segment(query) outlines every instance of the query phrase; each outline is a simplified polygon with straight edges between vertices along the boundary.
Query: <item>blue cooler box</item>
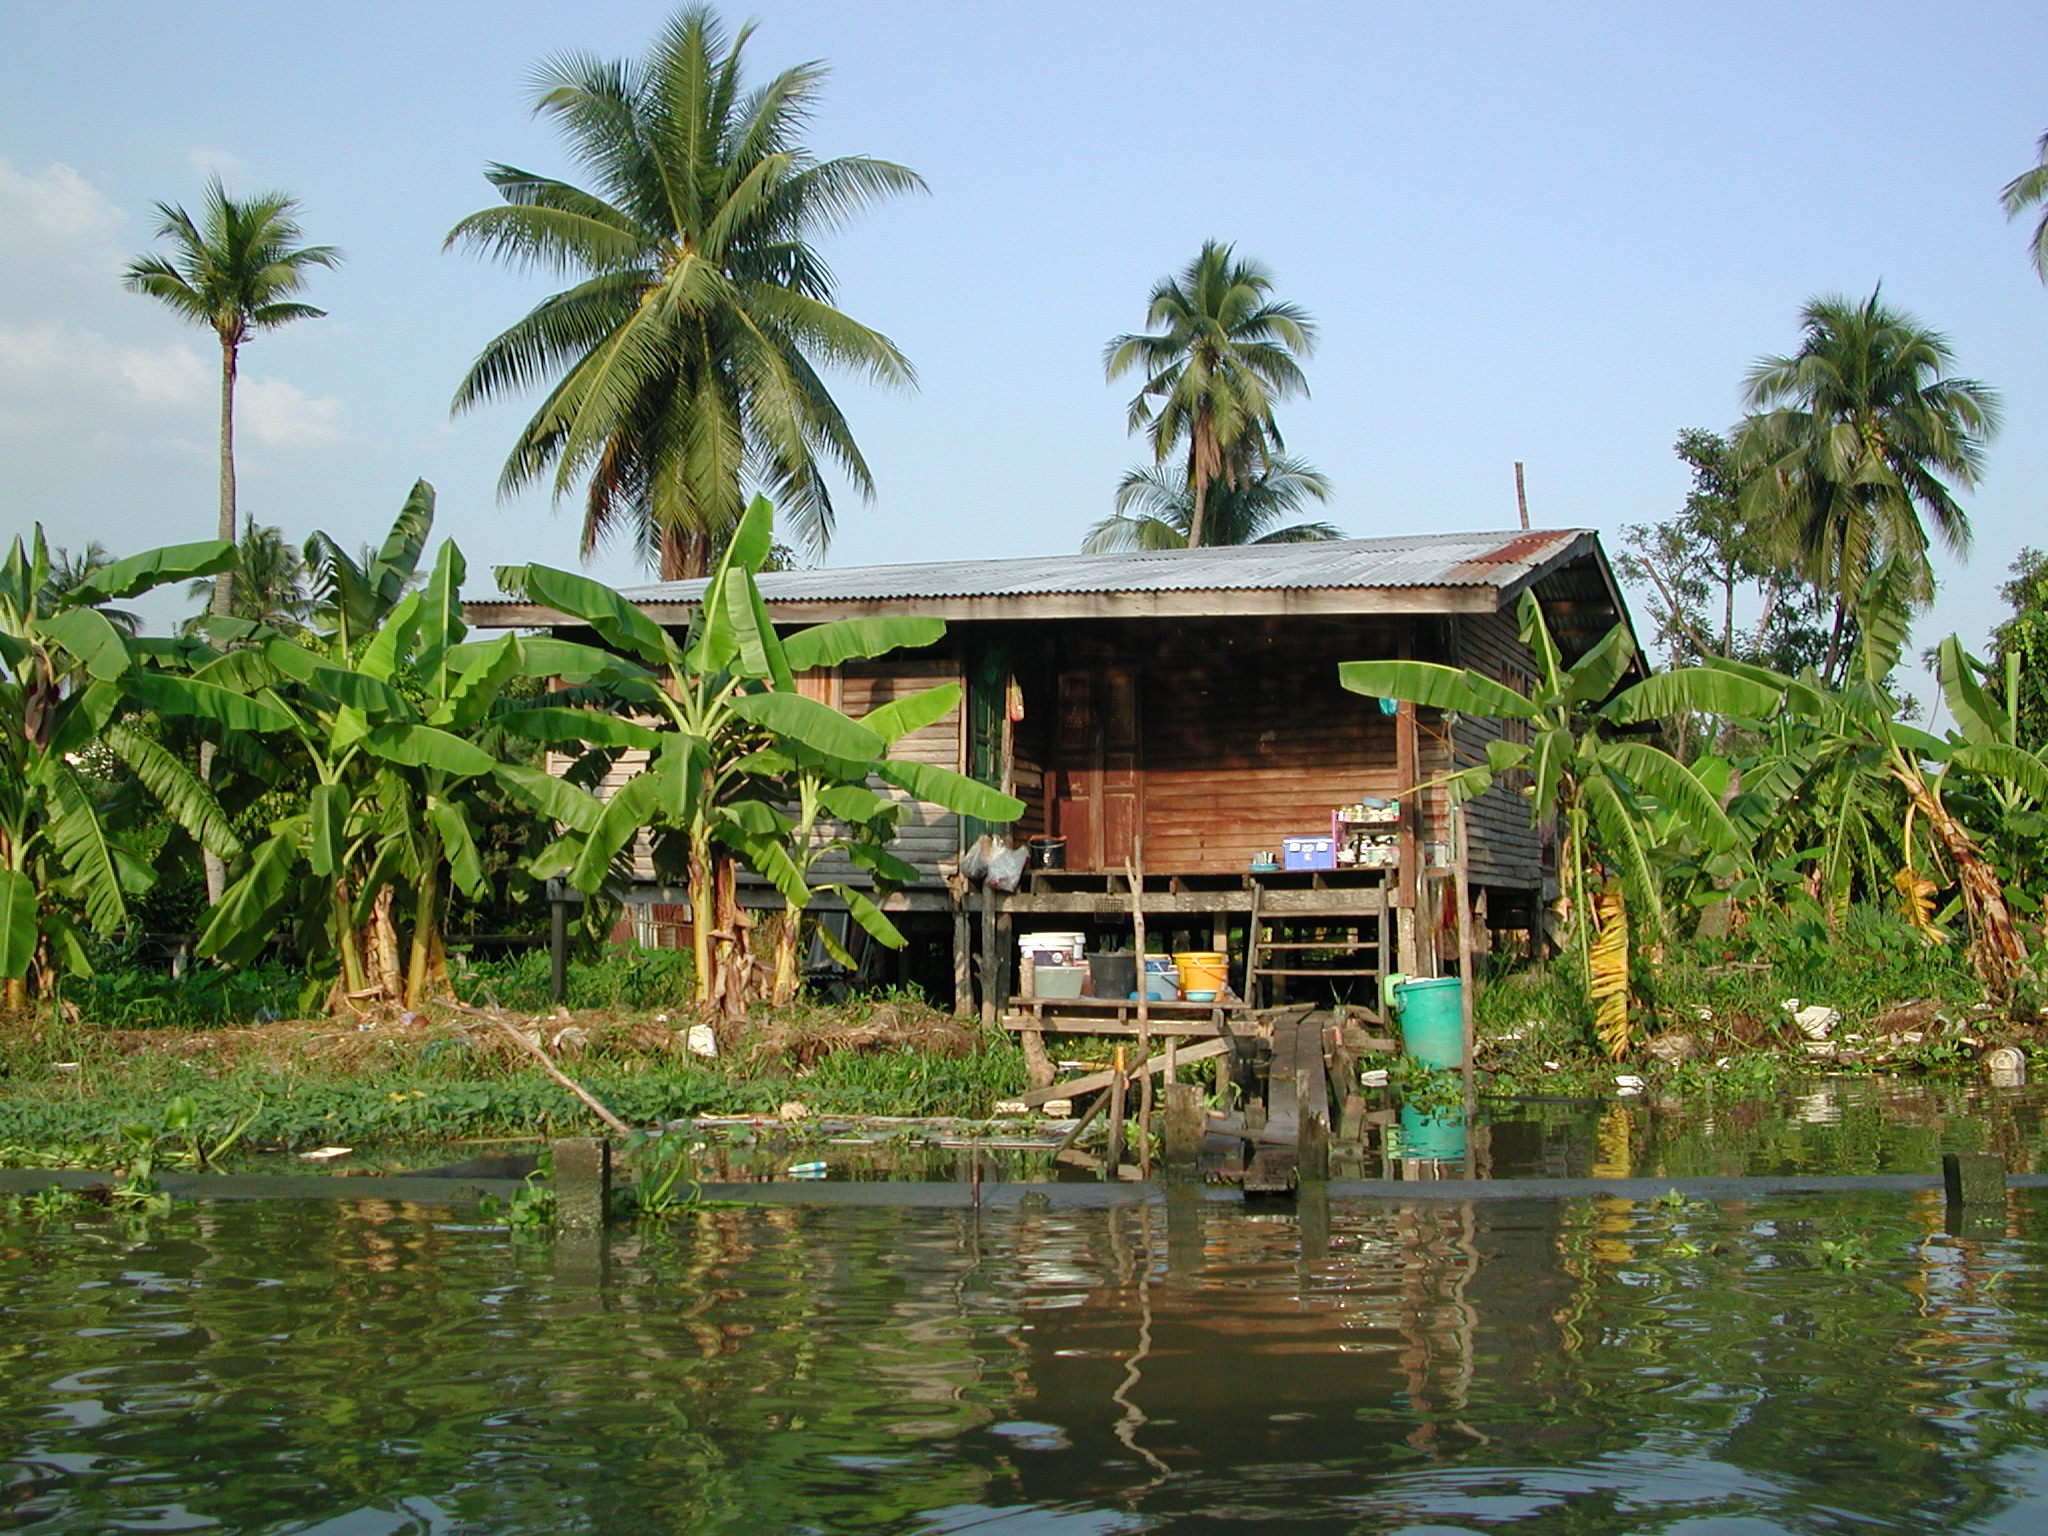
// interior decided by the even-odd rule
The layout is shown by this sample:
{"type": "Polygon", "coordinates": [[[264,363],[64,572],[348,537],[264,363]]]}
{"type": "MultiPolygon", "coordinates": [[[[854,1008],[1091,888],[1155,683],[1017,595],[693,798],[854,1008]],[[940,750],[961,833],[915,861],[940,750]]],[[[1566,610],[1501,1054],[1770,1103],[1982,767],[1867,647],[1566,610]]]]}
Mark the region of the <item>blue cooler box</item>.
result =
{"type": "Polygon", "coordinates": [[[1336,841],[1330,835],[1287,837],[1283,839],[1283,869],[1290,871],[1334,870],[1336,866],[1336,841]]]}

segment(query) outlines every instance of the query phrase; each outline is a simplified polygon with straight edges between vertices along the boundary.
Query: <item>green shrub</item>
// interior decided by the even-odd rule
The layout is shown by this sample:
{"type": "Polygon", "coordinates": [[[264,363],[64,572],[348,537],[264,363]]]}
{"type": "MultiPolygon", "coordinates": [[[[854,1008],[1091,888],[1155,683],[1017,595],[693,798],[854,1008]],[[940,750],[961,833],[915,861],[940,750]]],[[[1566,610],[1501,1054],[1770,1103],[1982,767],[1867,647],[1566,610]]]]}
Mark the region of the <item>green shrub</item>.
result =
{"type": "MultiPolygon", "coordinates": [[[[693,962],[689,951],[612,945],[596,961],[570,960],[567,973],[567,1007],[618,1012],[691,1008],[693,996],[693,962]]],[[[471,961],[454,976],[458,993],[466,1002],[518,1011],[538,1011],[551,1006],[549,954],[534,949],[509,958],[471,961]]]]}

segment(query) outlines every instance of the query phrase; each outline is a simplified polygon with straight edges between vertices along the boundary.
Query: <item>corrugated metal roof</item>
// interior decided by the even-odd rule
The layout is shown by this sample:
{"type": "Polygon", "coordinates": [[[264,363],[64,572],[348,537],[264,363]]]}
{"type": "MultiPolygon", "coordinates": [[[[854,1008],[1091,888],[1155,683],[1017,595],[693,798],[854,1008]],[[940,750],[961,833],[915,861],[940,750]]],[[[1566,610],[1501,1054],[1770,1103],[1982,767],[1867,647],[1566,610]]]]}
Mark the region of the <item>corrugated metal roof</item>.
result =
{"type": "MultiPolygon", "coordinates": [[[[821,569],[765,573],[757,579],[763,599],[771,604],[1141,592],[1438,587],[1507,587],[1566,551],[1585,530],[1425,534],[1372,539],[1150,552],[1052,556],[821,569]]],[[[689,603],[701,597],[705,582],[695,579],[623,589],[621,595],[638,604],[689,603]]]]}

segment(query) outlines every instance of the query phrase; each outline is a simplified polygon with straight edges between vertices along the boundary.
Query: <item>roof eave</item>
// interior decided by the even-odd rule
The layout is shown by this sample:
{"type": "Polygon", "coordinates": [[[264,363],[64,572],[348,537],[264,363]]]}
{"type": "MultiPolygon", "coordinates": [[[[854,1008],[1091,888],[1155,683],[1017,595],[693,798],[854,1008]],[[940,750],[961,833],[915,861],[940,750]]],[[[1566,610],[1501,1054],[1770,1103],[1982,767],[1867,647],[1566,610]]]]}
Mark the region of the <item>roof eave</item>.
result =
{"type": "MultiPolygon", "coordinates": [[[[1503,603],[1501,589],[1487,582],[1442,586],[1290,588],[1009,594],[765,601],[766,610],[777,623],[802,624],[910,613],[954,622],[1068,619],[1144,619],[1392,614],[1456,614],[1496,612],[1503,603]]],[[[507,602],[466,604],[466,621],[478,628],[529,628],[576,622],[542,605],[507,602]]],[[[641,612],[664,626],[687,625],[699,606],[695,602],[658,601],[636,603],[641,612]]]]}

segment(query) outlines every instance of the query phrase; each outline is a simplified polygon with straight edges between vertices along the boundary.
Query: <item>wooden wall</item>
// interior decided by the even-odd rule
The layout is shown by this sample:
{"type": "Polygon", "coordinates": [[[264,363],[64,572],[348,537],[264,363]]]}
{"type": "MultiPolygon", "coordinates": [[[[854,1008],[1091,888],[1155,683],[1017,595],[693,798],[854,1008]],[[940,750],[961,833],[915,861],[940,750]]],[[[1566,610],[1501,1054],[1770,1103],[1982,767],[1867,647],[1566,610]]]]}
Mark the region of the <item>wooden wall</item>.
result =
{"type": "MultiPolygon", "coordinates": [[[[961,667],[950,653],[925,652],[847,663],[830,678],[820,696],[854,718],[899,698],[942,683],[961,681],[961,667]]],[[[941,861],[950,864],[959,852],[959,817],[923,802],[873,776],[868,787],[904,806],[892,852],[919,871],[918,887],[942,886],[941,861]]],[[[903,738],[892,748],[891,757],[929,763],[955,771],[963,770],[963,708],[957,708],[946,717],[903,738]]],[[[816,881],[868,885],[868,875],[839,856],[829,856],[814,866],[816,881]]],[[[806,679],[806,690],[818,688],[817,679],[806,679]]]]}
{"type": "MultiPolygon", "coordinates": [[[[1477,885],[1534,886],[1539,878],[1540,839],[1529,818],[1529,801],[1519,790],[1529,775],[1518,769],[1466,806],[1471,881],[1477,885]]],[[[1460,617],[1454,630],[1455,662],[1520,691],[1528,687],[1534,660],[1519,636],[1517,621],[1511,611],[1489,615],[1460,617]]],[[[1527,724],[1462,715],[1451,733],[1456,767],[1468,766],[1483,761],[1487,744],[1507,731],[1526,742],[1527,724]]]]}
{"type": "MultiPolygon", "coordinates": [[[[1007,724],[1008,783],[1028,807],[1011,834],[1060,833],[1063,808],[1076,818],[1087,812],[1072,800],[1076,767],[1121,760],[1061,715],[1061,697],[1113,696],[1137,715],[1139,795],[1133,824],[1142,829],[1146,868],[1157,873],[1241,873],[1261,849],[1278,853],[1284,836],[1327,834],[1331,808],[1366,797],[1401,795],[1393,717],[1336,683],[1339,661],[1402,656],[1460,664],[1513,683],[1526,678],[1530,663],[1509,613],[1451,619],[1359,616],[1142,622],[1092,621],[1000,626],[1021,691],[1024,718],[1007,724]],[[1127,673],[1133,687],[1079,689],[1075,674],[1127,673]]],[[[933,651],[863,662],[799,680],[802,689],[857,717],[889,700],[964,675],[954,646],[972,641],[963,624],[933,651]]],[[[1503,785],[1469,806],[1472,878],[1476,884],[1528,886],[1539,880],[1539,846],[1522,796],[1503,785]]],[[[919,887],[936,888],[959,849],[960,819],[876,781],[870,784],[906,806],[895,852],[920,871],[919,887]]],[[[1481,757],[1498,724],[1465,716],[1448,729],[1438,711],[1421,711],[1421,773],[1425,779],[1481,757]]],[[[898,744],[898,755],[966,771],[965,707],[898,744]]],[[[1445,837],[1444,796],[1424,795],[1422,839],[1445,837]]],[[[866,884],[865,875],[836,858],[818,865],[818,879],[866,884]]],[[[613,772],[614,784],[638,769],[638,754],[628,754],[613,772]]],[[[1099,864],[1120,870],[1124,853],[1111,849],[1099,864]]],[[[1070,846],[1070,867],[1086,866],[1070,846]]]]}
{"type": "Polygon", "coordinates": [[[1271,621],[1230,620],[1070,627],[1060,634],[1050,679],[1039,679],[1041,699],[1062,673],[1106,667],[1128,668],[1135,674],[1140,735],[1144,861],[1150,871],[1191,873],[1241,873],[1260,850],[1277,851],[1287,835],[1328,835],[1331,809],[1366,796],[1398,795],[1393,721],[1371,700],[1339,688],[1335,670],[1339,661],[1397,654],[1401,633],[1390,621],[1367,619],[1298,619],[1271,621]]]}

